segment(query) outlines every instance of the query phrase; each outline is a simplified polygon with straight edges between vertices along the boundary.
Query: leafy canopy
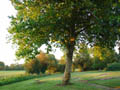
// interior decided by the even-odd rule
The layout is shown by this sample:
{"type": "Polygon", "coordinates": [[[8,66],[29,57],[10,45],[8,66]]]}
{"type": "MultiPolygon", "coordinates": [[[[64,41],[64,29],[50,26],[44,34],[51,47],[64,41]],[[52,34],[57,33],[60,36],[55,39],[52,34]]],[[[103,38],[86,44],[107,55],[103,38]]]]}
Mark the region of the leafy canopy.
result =
{"type": "Polygon", "coordinates": [[[79,43],[84,42],[88,43],[86,44],[94,45],[107,46],[111,48],[115,46],[116,41],[120,35],[120,30],[118,29],[120,21],[120,15],[119,17],[120,11],[120,5],[119,1],[115,0],[11,0],[12,3],[14,7],[17,11],[17,15],[15,17],[13,16],[9,17],[12,19],[11,24],[11,25],[8,30],[11,35],[11,40],[12,38],[13,43],[18,45],[18,50],[16,51],[16,55],[20,58],[26,58],[24,59],[32,58],[39,53],[39,49],[41,45],[45,44],[48,46],[48,50],[50,50],[52,44],[53,45],[58,47],[62,47],[67,48],[71,46],[79,45],[79,43]]]}

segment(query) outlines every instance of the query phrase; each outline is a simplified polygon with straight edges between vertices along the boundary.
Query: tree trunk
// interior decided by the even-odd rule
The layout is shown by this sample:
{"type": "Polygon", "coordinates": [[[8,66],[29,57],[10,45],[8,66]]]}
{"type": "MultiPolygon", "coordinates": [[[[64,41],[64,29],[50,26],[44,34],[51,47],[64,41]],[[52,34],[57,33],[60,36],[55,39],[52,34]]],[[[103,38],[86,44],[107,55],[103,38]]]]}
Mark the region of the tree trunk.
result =
{"type": "Polygon", "coordinates": [[[70,83],[71,74],[72,66],[72,60],[74,48],[74,45],[71,45],[67,47],[66,56],[66,63],[64,75],[63,80],[63,84],[66,85],[70,83]]]}

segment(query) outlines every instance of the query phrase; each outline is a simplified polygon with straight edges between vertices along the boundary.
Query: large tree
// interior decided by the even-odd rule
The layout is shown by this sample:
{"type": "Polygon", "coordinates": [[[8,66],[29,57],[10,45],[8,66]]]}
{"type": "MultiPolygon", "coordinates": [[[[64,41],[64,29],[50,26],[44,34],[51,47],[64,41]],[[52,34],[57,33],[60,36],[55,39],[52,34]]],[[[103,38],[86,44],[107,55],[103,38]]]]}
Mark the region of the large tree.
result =
{"type": "Polygon", "coordinates": [[[11,20],[11,25],[9,29],[9,32],[11,35],[12,42],[18,45],[18,50],[16,51],[16,55],[20,58],[25,58],[26,60],[30,58],[34,58],[39,52],[39,49],[41,45],[46,44],[48,47],[48,51],[50,50],[51,46],[52,45],[63,48],[65,50],[66,54],[66,66],[64,74],[63,83],[65,85],[69,83],[72,63],[73,52],[77,44],[78,46],[80,42],[85,42],[90,45],[94,45],[107,46],[111,48],[114,47],[116,41],[119,36],[119,32],[118,28],[120,20],[119,19],[120,8],[118,7],[119,1],[115,0],[10,0],[17,11],[17,13],[16,17],[11,16],[12,22],[11,20]]]}

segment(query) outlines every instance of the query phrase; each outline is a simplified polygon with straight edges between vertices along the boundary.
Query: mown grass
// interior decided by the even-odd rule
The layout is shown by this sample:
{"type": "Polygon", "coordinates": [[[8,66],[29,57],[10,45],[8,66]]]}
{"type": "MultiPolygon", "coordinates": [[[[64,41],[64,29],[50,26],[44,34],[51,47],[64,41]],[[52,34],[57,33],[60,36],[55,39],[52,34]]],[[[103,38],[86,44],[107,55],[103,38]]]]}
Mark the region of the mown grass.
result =
{"type": "Polygon", "coordinates": [[[101,90],[103,89],[98,89],[94,87],[81,83],[78,81],[72,80],[73,84],[72,85],[64,86],[58,86],[56,85],[61,83],[61,81],[63,74],[54,74],[56,75],[52,75],[44,77],[43,77],[36,79],[29,80],[16,83],[8,85],[2,86],[1,85],[0,90],[101,90]],[[36,82],[39,80],[40,80],[40,82],[36,82]]]}
{"type": "Polygon", "coordinates": [[[120,78],[111,78],[113,79],[100,80],[95,80],[88,82],[90,83],[94,83],[100,85],[106,86],[110,87],[115,88],[119,87],[120,89],[120,78]]]}
{"type": "Polygon", "coordinates": [[[82,80],[87,80],[100,79],[109,78],[120,77],[120,71],[88,71],[86,72],[82,72],[74,73],[73,72],[72,77],[76,77],[77,79],[77,77],[81,79],[82,80]]]}
{"type": "Polygon", "coordinates": [[[118,72],[111,72],[95,71],[90,71],[88,72],[76,72],[72,73],[72,77],[71,82],[73,83],[72,85],[64,86],[57,86],[58,83],[59,85],[62,81],[63,74],[56,74],[48,76],[42,77],[35,79],[28,80],[24,81],[11,84],[3,86],[0,86],[0,90],[105,90],[101,88],[97,88],[96,86],[91,86],[89,83],[93,83],[107,86],[112,87],[116,87],[120,86],[119,82],[120,82],[118,78],[115,79],[115,77],[120,77],[120,71],[118,72]],[[88,80],[88,83],[84,83],[83,84],[82,80],[88,80]],[[104,80],[96,80],[98,79],[106,79],[104,80]],[[113,79],[108,79],[108,78],[112,78],[113,79]],[[113,83],[114,81],[114,85],[113,83]]]}

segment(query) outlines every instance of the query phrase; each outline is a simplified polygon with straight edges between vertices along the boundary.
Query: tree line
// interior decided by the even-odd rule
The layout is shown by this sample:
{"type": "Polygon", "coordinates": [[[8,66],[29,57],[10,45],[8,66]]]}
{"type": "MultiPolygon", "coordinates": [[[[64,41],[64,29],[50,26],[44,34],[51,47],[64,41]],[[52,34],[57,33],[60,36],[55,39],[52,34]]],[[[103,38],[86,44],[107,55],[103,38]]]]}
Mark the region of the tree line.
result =
{"type": "MultiPolygon", "coordinates": [[[[114,49],[112,50],[108,48],[102,48],[98,46],[93,47],[89,47],[84,43],[83,43],[79,46],[81,46],[79,49],[75,50],[75,54],[73,55],[73,59],[72,70],[73,72],[77,70],[77,71],[82,72],[82,71],[95,70],[107,70],[107,68],[110,64],[115,63],[120,63],[120,56],[114,49]]],[[[45,53],[42,51],[41,50],[40,54],[36,55],[36,57],[37,58],[31,59],[27,61],[23,64],[12,64],[9,66],[6,65],[2,62],[0,62],[0,70],[26,70],[26,72],[33,74],[35,73],[38,74],[42,73],[51,74],[59,72],[63,73],[65,68],[66,60],[66,55],[62,56],[60,60],[57,60],[53,54],[49,54],[45,53]]],[[[117,69],[116,67],[115,69],[117,69]]]]}
{"type": "Polygon", "coordinates": [[[10,65],[5,65],[5,63],[1,61],[0,62],[0,70],[24,70],[24,65],[22,64],[12,64],[9,66],[10,65]]]}

